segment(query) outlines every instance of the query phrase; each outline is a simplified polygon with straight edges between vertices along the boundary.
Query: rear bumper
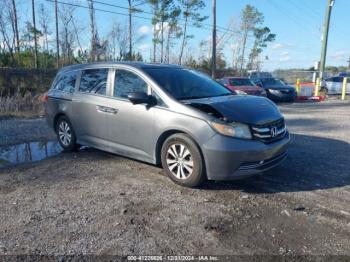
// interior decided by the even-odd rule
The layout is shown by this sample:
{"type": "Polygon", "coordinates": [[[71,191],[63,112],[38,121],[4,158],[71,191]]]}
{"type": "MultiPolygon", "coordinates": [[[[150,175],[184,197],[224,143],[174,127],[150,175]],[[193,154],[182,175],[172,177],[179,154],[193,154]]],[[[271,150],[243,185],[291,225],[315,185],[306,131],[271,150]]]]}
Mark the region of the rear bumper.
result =
{"type": "Polygon", "coordinates": [[[246,140],[236,139],[219,135],[215,135],[213,138],[203,145],[202,149],[206,165],[207,176],[209,180],[233,180],[240,179],[257,174],[272,168],[280,164],[287,156],[287,151],[290,140],[290,138],[288,131],[281,140],[270,144],[265,144],[259,141],[253,140],[246,140]]]}

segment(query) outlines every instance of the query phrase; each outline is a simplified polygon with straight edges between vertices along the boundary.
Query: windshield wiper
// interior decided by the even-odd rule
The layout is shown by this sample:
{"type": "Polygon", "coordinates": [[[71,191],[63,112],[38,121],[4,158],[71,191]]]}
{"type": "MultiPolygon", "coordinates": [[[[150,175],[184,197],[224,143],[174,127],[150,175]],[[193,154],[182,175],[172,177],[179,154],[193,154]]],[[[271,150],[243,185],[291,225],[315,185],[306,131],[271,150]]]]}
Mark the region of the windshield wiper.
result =
{"type": "Polygon", "coordinates": [[[210,96],[191,96],[187,97],[179,97],[176,99],[181,100],[185,100],[198,99],[212,97],[210,96]]]}
{"type": "Polygon", "coordinates": [[[207,96],[198,96],[186,97],[182,97],[176,98],[179,100],[184,100],[199,99],[205,98],[218,97],[223,96],[236,95],[233,93],[226,93],[224,94],[217,95],[207,96]]]}

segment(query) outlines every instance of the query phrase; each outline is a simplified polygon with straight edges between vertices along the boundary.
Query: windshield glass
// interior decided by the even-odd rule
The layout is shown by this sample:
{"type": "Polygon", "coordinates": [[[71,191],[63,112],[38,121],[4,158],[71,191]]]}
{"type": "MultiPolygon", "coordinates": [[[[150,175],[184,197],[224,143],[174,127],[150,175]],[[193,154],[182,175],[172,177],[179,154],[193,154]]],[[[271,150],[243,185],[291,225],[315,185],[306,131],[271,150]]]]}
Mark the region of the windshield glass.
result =
{"type": "Polygon", "coordinates": [[[233,79],[229,79],[230,85],[235,86],[240,86],[255,87],[255,86],[251,80],[247,78],[231,78],[233,79]]]}
{"type": "Polygon", "coordinates": [[[277,87],[281,87],[285,86],[285,83],[278,79],[272,78],[267,78],[265,79],[261,79],[262,82],[264,86],[268,86],[273,87],[271,86],[277,87]]]}
{"type": "Polygon", "coordinates": [[[177,100],[181,100],[201,98],[221,96],[229,95],[233,95],[234,93],[215,81],[201,73],[193,70],[182,68],[144,68],[144,71],[166,92],[177,100]]]}

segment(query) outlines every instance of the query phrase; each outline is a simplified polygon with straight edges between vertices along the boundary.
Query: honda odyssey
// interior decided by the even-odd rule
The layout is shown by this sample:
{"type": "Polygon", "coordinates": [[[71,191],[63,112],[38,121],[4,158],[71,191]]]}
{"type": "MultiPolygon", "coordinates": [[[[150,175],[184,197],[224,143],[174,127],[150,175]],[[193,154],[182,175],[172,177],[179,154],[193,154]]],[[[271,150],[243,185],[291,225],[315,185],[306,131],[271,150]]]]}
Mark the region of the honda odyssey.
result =
{"type": "Polygon", "coordinates": [[[286,156],[290,138],[282,115],[274,103],[263,97],[238,95],[200,72],[175,65],[149,64],[136,62],[106,62],[68,66],[59,71],[48,93],[45,107],[48,124],[57,132],[58,141],[65,150],[73,150],[80,144],[150,163],[162,165],[167,175],[175,182],[184,186],[193,187],[199,186],[205,179],[214,180],[234,180],[260,173],[278,165],[286,156]]]}

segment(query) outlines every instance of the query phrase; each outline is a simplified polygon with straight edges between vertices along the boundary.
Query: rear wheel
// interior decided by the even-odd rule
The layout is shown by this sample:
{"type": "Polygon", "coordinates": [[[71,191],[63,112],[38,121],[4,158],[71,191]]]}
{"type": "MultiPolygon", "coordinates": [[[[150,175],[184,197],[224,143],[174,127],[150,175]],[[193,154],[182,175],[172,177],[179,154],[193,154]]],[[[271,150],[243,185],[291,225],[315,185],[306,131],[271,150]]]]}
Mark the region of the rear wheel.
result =
{"type": "Polygon", "coordinates": [[[204,162],[198,147],[191,138],[184,134],[174,134],[167,139],[164,143],[162,147],[161,156],[162,165],[166,173],[174,182],[183,186],[190,187],[196,187],[202,184],[205,179],[204,162]]]}
{"type": "Polygon", "coordinates": [[[72,151],[76,149],[77,147],[76,141],[76,137],[72,126],[70,122],[67,117],[63,116],[60,116],[56,123],[56,128],[55,128],[58,140],[63,149],[67,151],[72,151]]]}

